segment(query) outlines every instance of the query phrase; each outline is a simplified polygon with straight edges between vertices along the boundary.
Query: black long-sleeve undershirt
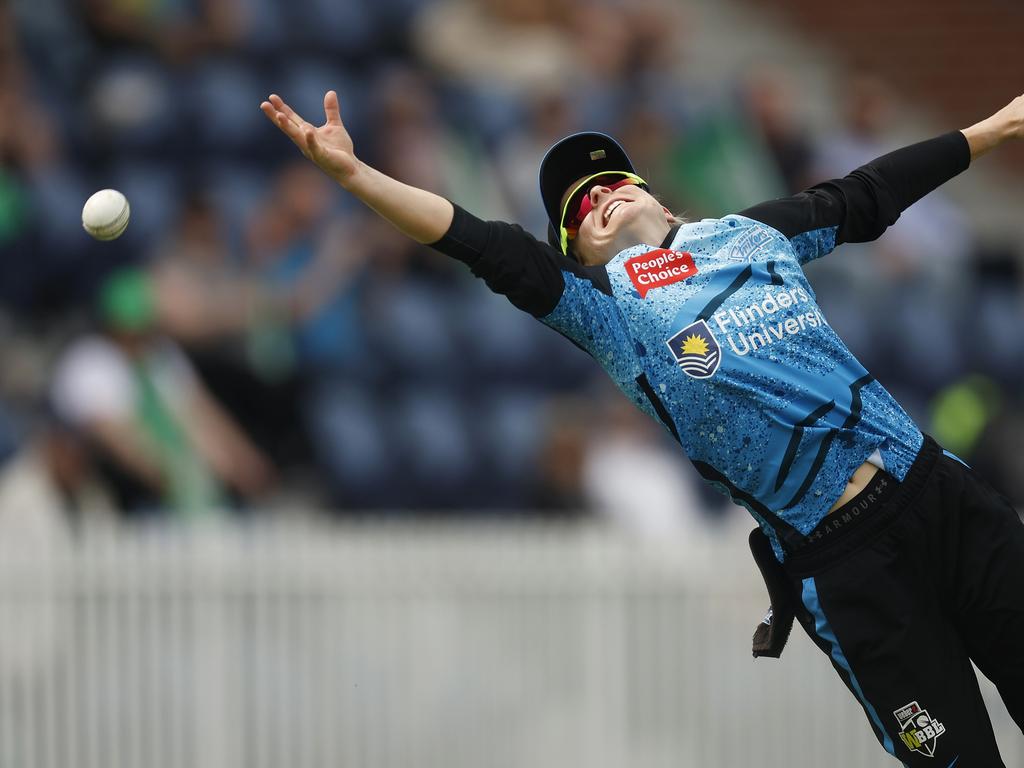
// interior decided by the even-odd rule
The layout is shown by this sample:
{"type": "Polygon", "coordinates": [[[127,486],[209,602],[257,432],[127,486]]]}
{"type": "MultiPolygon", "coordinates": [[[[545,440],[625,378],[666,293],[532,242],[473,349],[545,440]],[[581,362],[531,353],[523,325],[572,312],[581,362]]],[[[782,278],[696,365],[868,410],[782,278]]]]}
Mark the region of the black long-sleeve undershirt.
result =
{"type": "Polygon", "coordinates": [[[967,168],[970,163],[970,149],[965,136],[959,131],[955,131],[896,150],[871,161],[842,178],[823,182],[793,196],[765,202],[739,212],[744,216],[763,222],[790,238],[809,231],[838,226],[836,245],[846,242],[866,242],[876,239],[911,205],[967,168]]]}
{"type": "MultiPolygon", "coordinates": [[[[898,219],[901,213],[913,203],[969,167],[971,150],[962,132],[955,131],[893,151],[869,162],[842,178],[823,182],[795,195],[761,203],[738,213],[773,227],[788,238],[816,230],[837,226],[836,243],[873,241],[898,219]]],[[[498,221],[483,221],[456,205],[453,221],[444,237],[431,247],[467,264],[475,275],[482,278],[491,290],[504,295],[517,307],[540,318],[550,313],[558,304],[565,286],[565,272],[589,281],[599,290],[611,293],[605,266],[584,266],[524,231],[520,226],[498,221]]]]}

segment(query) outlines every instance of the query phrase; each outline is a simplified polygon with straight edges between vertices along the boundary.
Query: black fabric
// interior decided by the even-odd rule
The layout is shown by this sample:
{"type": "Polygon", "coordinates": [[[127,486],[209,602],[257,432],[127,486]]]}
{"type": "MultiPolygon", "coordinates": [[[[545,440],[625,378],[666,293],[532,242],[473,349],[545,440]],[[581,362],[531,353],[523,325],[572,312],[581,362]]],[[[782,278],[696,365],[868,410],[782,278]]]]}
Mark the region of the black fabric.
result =
{"type": "Polygon", "coordinates": [[[542,317],[553,311],[561,298],[565,286],[563,272],[571,273],[591,283],[597,290],[610,296],[611,288],[605,266],[584,266],[537,239],[517,225],[496,221],[482,221],[455,204],[453,221],[444,237],[430,247],[468,264],[474,275],[483,279],[492,291],[504,295],[517,307],[537,317],[542,317]]]}
{"type": "Polygon", "coordinates": [[[663,240],[659,248],[666,249],[670,248],[681,226],[677,224],[672,226],[669,232],[663,240]]]}
{"type": "Polygon", "coordinates": [[[806,537],[790,524],[778,516],[749,493],[737,487],[723,474],[710,464],[697,460],[690,460],[693,466],[704,480],[723,489],[731,499],[742,504],[771,527],[783,547],[788,548],[801,544],[805,541],[806,537]]]}
{"type": "Polygon", "coordinates": [[[986,766],[1003,766],[971,661],[996,685],[1011,716],[1024,729],[1024,533],[1024,525],[1014,509],[971,470],[945,455],[930,440],[902,484],[867,517],[878,525],[856,524],[853,534],[824,540],[811,557],[796,554],[784,563],[799,622],[818,647],[827,654],[842,679],[860,701],[881,743],[890,742],[897,758],[909,766],[986,766]],[[920,723],[942,723],[942,733],[916,744],[909,732],[916,729],[895,715],[914,705],[921,709],[920,723]]]}
{"type": "Polygon", "coordinates": [[[864,242],[876,239],[912,204],[967,168],[970,163],[970,147],[961,131],[956,131],[902,148],[873,160],[840,179],[829,180],[793,196],[761,203],[739,213],[768,225],[790,238],[806,232],[838,226],[836,245],[846,242],[864,242]]]}
{"type": "Polygon", "coordinates": [[[765,617],[756,627],[752,640],[752,653],[755,658],[763,656],[779,658],[789,637],[795,616],[795,606],[785,571],[776,557],[768,537],[760,527],[751,531],[748,540],[751,552],[765,582],[769,595],[770,607],[765,617]]]}
{"type": "MultiPolygon", "coordinates": [[[[795,551],[788,553],[790,560],[786,567],[778,560],[767,536],[761,528],[754,529],[749,536],[749,546],[769,593],[770,607],[764,619],[756,626],[752,643],[753,657],[765,656],[779,658],[787,642],[795,615],[795,607],[788,573],[795,573],[808,563],[816,563],[821,550],[827,549],[825,562],[841,553],[844,545],[848,549],[859,545],[887,519],[887,515],[896,513],[898,508],[886,505],[900,490],[900,482],[882,470],[878,470],[864,489],[848,502],[826,516],[795,551]]],[[[934,443],[928,443],[926,450],[934,453],[938,450],[934,443]]]]}
{"type": "Polygon", "coordinates": [[[799,541],[787,540],[782,544],[786,550],[785,564],[788,572],[796,578],[811,576],[873,540],[899,519],[905,510],[921,493],[933,467],[942,458],[942,451],[934,440],[926,436],[915,463],[902,482],[896,484],[891,476],[881,471],[874,476],[865,491],[843,508],[857,519],[848,525],[841,516],[826,516],[813,531],[799,541]],[[868,515],[854,515],[853,502],[858,502],[872,493],[882,504],[872,503],[868,515]]]}
{"type": "Polygon", "coordinates": [[[634,379],[640,389],[648,399],[658,417],[669,431],[677,442],[680,442],[678,431],[666,407],[648,380],[646,373],[642,373],[634,379]]]}
{"type": "Polygon", "coordinates": [[[625,152],[615,139],[605,134],[596,132],[582,132],[568,136],[552,146],[542,160],[539,172],[539,181],[542,199],[552,229],[558,233],[561,213],[560,207],[561,199],[571,185],[583,178],[597,173],[622,171],[635,173],[633,166],[625,152]]]}
{"type": "MultiPolygon", "coordinates": [[[[865,165],[844,178],[824,183],[792,197],[766,202],[743,211],[743,215],[762,221],[790,237],[824,227],[838,226],[838,243],[873,239],[898,218],[903,209],[968,166],[970,159],[969,147],[961,132],[954,132],[892,152],[865,165]]],[[[493,291],[507,296],[514,305],[538,318],[547,315],[557,306],[564,290],[563,270],[588,281],[599,291],[612,295],[607,273],[603,266],[585,267],[548,244],[542,243],[517,225],[494,221],[485,222],[456,205],[453,220],[446,235],[431,247],[469,265],[475,275],[482,278],[493,291]]]]}
{"type": "MultiPolygon", "coordinates": [[[[809,489],[812,482],[820,470],[833,440],[840,434],[832,430],[822,441],[811,467],[806,474],[804,480],[790,501],[784,505],[782,509],[790,509],[800,502],[809,489]]],[[[867,374],[850,384],[851,399],[850,412],[840,428],[843,432],[853,429],[860,420],[862,411],[862,400],[860,394],[861,390],[875,379],[869,374],[867,374]]]]}
{"type": "Polygon", "coordinates": [[[731,283],[722,291],[711,299],[704,308],[697,313],[696,318],[702,320],[708,320],[728,298],[741,289],[745,284],[753,275],[753,266],[747,265],[744,269],[740,271],[731,283]]]}

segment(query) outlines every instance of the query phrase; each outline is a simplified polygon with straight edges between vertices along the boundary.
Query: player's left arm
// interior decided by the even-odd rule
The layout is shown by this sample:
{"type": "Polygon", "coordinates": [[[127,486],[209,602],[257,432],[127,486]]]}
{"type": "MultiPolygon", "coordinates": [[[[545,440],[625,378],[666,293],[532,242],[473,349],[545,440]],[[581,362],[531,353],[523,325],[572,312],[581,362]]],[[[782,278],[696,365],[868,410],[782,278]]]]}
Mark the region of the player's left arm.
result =
{"type": "Polygon", "coordinates": [[[839,244],[846,242],[864,242],[876,239],[911,205],[967,168],[973,160],[1007,140],[1024,136],[1024,96],[1020,96],[988,118],[962,131],[955,131],[902,148],[872,160],[844,177],[823,182],[793,196],[765,202],[745,210],[740,214],[768,224],[790,239],[802,263],[826,254],[839,244]]]}

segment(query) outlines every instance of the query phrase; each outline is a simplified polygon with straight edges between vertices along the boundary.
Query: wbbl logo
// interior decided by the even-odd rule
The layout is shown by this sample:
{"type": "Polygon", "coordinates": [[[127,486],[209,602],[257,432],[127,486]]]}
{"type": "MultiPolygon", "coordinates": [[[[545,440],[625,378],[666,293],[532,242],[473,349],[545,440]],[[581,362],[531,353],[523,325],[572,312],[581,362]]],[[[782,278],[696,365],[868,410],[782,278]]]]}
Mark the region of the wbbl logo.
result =
{"type": "Polygon", "coordinates": [[[911,751],[919,752],[929,757],[934,757],[936,742],[939,736],[945,732],[945,726],[940,722],[932,718],[927,711],[922,709],[916,700],[893,712],[900,726],[900,738],[911,751]]]}
{"type": "Polygon", "coordinates": [[[666,342],[676,361],[688,376],[698,379],[709,379],[718,370],[721,360],[721,348],[711,331],[704,320],[698,320],[680,331],[666,342]]]}

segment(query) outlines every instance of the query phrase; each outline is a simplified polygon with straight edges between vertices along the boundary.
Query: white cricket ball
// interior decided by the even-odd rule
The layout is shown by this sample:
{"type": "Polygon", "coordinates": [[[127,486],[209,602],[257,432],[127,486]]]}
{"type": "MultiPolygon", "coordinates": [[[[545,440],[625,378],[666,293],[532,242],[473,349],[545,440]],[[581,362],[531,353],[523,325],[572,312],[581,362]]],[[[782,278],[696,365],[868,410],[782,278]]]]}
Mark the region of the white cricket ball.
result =
{"type": "Polygon", "coordinates": [[[103,189],[89,197],[82,210],[82,224],[87,233],[98,240],[105,241],[116,239],[124,232],[128,224],[130,213],[130,208],[127,198],[120,192],[113,189],[103,189]]]}

